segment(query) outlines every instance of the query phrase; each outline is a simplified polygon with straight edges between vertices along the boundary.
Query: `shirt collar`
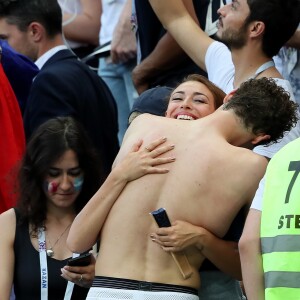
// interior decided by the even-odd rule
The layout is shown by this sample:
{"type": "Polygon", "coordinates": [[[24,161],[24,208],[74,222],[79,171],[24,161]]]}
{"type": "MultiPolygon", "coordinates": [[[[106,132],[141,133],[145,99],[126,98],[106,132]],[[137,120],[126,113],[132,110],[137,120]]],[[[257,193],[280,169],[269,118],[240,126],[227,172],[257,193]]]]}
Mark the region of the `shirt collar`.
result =
{"type": "Polygon", "coordinates": [[[41,69],[48,60],[55,54],[59,51],[62,50],[68,49],[66,45],[60,45],[51,49],[46,52],[35,61],[36,66],[40,69],[41,69]]]}

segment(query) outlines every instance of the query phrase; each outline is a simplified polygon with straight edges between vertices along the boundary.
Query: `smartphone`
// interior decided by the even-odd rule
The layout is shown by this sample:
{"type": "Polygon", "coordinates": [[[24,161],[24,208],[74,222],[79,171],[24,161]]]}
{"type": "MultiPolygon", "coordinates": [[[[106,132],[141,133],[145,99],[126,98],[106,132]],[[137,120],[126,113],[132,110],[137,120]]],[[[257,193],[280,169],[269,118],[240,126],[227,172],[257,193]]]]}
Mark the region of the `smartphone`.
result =
{"type": "Polygon", "coordinates": [[[91,262],[91,253],[86,253],[77,257],[69,259],[67,263],[68,266],[88,266],[91,262]]]}
{"type": "Polygon", "coordinates": [[[164,208],[161,208],[159,209],[150,213],[154,218],[156,222],[159,227],[170,227],[171,225],[171,224],[166,211],[164,208]]]}

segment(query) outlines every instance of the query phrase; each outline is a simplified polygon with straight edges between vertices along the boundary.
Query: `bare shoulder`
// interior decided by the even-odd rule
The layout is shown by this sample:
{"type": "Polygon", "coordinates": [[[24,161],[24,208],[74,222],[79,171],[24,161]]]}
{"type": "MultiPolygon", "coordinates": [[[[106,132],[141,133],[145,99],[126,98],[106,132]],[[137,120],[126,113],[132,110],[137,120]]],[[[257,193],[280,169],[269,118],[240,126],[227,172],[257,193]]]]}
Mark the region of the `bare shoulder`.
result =
{"type": "MultiPolygon", "coordinates": [[[[124,137],[123,142],[127,143],[128,143],[128,141],[132,140],[136,141],[136,138],[142,136],[146,133],[144,132],[149,132],[150,128],[152,128],[158,124],[162,122],[164,122],[165,117],[163,117],[152,115],[147,113],[143,113],[135,118],[131,123],[126,132],[124,137]]],[[[122,148],[123,146],[124,143],[122,143],[122,148]]]]}
{"type": "MultiPolygon", "coordinates": [[[[1,214],[0,215],[0,224],[2,225],[6,224],[7,225],[12,225],[16,224],[16,216],[15,212],[13,208],[10,209],[6,211],[1,214]]],[[[1,229],[3,227],[1,226],[0,226],[1,229]]]]}
{"type": "Polygon", "coordinates": [[[10,209],[0,214],[0,240],[5,237],[6,239],[10,239],[12,240],[14,239],[16,224],[16,217],[14,209],[10,209]]]}
{"type": "Polygon", "coordinates": [[[145,113],[143,113],[135,118],[131,123],[128,128],[125,134],[118,154],[114,162],[113,167],[115,167],[125,156],[127,154],[132,150],[133,145],[139,141],[143,141],[146,134],[150,132],[151,128],[155,128],[156,120],[160,119],[164,119],[165,118],[145,113]]]}
{"type": "Polygon", "coordinates": [[[267,158],[261,155],[257,154],[252,151],[248,149],[243,148],[239,148],[237,152],[236,151],[235,159],[237,164],[244,166],[243,168],[240,168],[240,171],[248,174],[248,176],[250,175],[256,177],[262,177],[265,172],[268,162],[267,158]]]}
{"type": "Polygon", "coordinates": [[[237,158],[235,163],[239,166],[237,174],[236,182],[238,182],[238,188],[243,198],[243,200],[246,206],[250,206],[254,197],[260,181],[263,177],[265,173],[267,167],[268,161],[265,157],[257,154],[247,149],[243,149],[240,151],[241,155],[237,158]]]}
{"type": "Polygon", "coordinates": [[[267,167],[268,162],[267,158],[263,156],[253,152],[254,151],[249,151],[251,152],[249,156],[250,156],[251,163],[256,169],[256,167],[260,167],[264,169],[267,167]]]}
{"type": "Polygon", "coordinates": [[[158,116],[147,113],[142,113],[134,119],[129,127],[130,128],[132,124],[133,126],[133,127],[138,125],[139,124],[146,122],[154,122],[158,120],[161,120],[163,117],[158,116]]]}

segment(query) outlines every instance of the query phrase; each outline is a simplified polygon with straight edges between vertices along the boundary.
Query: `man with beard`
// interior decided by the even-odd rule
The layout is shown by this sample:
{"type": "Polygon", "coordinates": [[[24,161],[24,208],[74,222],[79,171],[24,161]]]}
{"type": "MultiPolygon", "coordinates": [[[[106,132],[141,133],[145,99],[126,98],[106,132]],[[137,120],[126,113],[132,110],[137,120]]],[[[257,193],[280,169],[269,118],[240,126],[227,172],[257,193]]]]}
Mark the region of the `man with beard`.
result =
{"type": "Polygon", "coordinates": [[[300,20],[300,5],[298,0],[277,1],[265,0],[235,0],[219,9],[219,19],[217,36],[222,42],[218,42],[208,37],[205,33],[194,21],[187,11],[181,0],[174,0],[171,7],[166,1],[150,0],[151,5],[165,27],[193,60],[203,69],[207,71],[209,79],[228,93],[251,77],[259,78],[268,77],[277,78],[276,82],[281,85],[289,84],[278,79],[283,79],[272,62],[272,58],[294,33],[300,20]]]}

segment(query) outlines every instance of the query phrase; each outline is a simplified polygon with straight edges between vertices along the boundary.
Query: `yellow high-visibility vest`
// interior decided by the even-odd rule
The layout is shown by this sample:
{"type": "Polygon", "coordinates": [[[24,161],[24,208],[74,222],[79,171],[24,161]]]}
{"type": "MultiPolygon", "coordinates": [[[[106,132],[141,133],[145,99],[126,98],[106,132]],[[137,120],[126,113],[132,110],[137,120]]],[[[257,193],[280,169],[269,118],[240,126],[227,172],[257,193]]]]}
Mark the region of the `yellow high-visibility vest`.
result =
{"type": "Polygon", "coordinates": [[[263,199],[263,206],[261,220],[261,240],[263,263],[265,287],[265,300],[271,300],[275,299],[282,300],[300,300],[300,138],[299,138],[288,144],[282,149],[271,159],[266,172],[266,176],[265,189],[263,199]]]}

